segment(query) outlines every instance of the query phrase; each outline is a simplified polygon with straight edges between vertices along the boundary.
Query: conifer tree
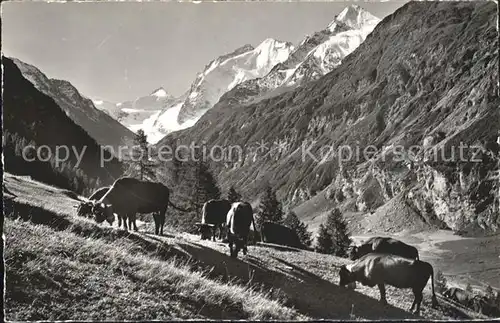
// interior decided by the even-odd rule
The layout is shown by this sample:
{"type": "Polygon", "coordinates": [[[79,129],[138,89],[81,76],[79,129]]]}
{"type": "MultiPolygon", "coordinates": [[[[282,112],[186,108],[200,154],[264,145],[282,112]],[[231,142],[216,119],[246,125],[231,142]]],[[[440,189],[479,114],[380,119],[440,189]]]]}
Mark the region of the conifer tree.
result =
{"type": "Polygon", "coordinates": [[[346,257],[348,254],[348,250],[351,243],[351,240],[348,234],[347,225],[340,210],[336,208],[329,213],[325,225],[321,229],[326,232],[319,232],[320,236],[318,238],[318,245],[321,239],[322,246],[318,246],[319,251],[325,253],[330,253],[340,257],[346,257]],[[328,239],[331,239],[331,242],[324,242],[328,239]]]}
{"type": "Polygon", "coordinates": [[[326,254],[332,254],[333,252],[333,239],[329,231],[325,225],[321,224],[320,225],[318,235],[316,243],[316,249],[315,247],[316,252],[326,254]]]}
{"type": "Polygon", "coordinates": [[[142,129],[139,129],[136,134],[134,140],[134,147],[132,153],[132,159],[130,162],[130,167],[126,175],[133,176],[137,176],[141,180],[147,179],[152,180],[156,180],[156,174],[154,170],[154,163],[150,159],[148,147],[147,136],[142,129]]]}
{"type": "Polygon", "coordinates": [[[212,199],[220,199],[221,195],[216,179],[212,173],[206,161],[204,161],[199,151],[195,151],[193,160],[184,165],[183,177],[184,185],[188,185],[187,189],[188,193],[191,198],[191,208],[197,215],[201,213],[201,209],[204,203],[212,199]]]}
{"type": "Polygon", "coordinates": [[[235,190],[233,186],[231,186],[228,192],[227,196],[227,200],[232,203],[236,202],[241,200],[241,195],[235,190]]]}
{"type": "Polygon", "coordinates": [[[287,215],[283,221],[283,224],[291,229],[296,233],[299,238],[299,239],[304,246],[310,246],[311,244],[311,234],[308,230],[308,226],[305,223],[301,222],[295,212],[291,211],[287,215]]]}
{"type": "Polygon", "coordinates": [[[258,223],[259,227],[266,221],[278,223],[282,223],[283,219],[283,213],[281,203],[277,199],[276,192],[268,185],[261,199],[259,207],[258,219],[258,223]]]}

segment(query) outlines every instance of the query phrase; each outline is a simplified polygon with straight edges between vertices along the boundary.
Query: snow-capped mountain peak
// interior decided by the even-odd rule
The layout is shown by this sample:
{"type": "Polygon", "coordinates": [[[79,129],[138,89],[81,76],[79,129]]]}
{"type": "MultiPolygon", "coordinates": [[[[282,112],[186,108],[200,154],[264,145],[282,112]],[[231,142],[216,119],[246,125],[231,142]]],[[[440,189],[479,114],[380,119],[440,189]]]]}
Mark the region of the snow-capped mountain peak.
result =
{"type": "Polygon", "coordinates": [[[362,29],[362,28],[376,25],[381,20],[361,7],[354,4],[347,7],[337,15],[333,21],[329,24],[328,29],[331,31],[333,31],[339,22],[344,24],[353,29],[362,29]]]}
{"type": "Polygon", "coordinates": [[[291,43],[277,40],[272,38],[267,38],[255,48],[250,45],[246,45],[236,50],[229,54],[223,55],[212,61],[206,66],[203,72],[198,74],[196,79],[192,85],[186,100],[180,109],[178,120],[179,124],[185,123],[189,120],[197,119],[217,102],[222,95],[244,81],[250,80],[262,77],[269,73],[274,66],[288,59],[289,55],[293,52],[294,47],[291,43]]]}
{"type": "Polygon", "coordinates": [[[272,67],[278,63],[285,61],[288,57],[291,51],[293,51],[294,47],[291,43],[282,41],[276,40],[272,38],[268,38],[258,45],[254,52],[258,52],[257,63],[257,68],[265,68],[269,66],[272,67]]]}
{"type": "Polygon", "coordinates": [[[167,92],[162,86],[151,93],[151,96],[155,96],[159,98],[171,97],[171,95],[167,93],[167,92]]]}
{"type": "MultiPolygon", "coordinates": [[[[357,48],[373,30],[380,20],[358,5],[350,5],[340,12],[326,28],[305,37],[289,56],[286,60],[277,65],[264,77],[248,80],[237,85],[226,97],[236,99],[240,103],[247,102],[256,96],[263,95],[267,92],[271,92],[281,87],[296,86],[309,81],[314,80],[324,75],[340,64],[343,59],[357,48]]],[[[273,40],[267,40],[258,47],[269,46],[273,40]]]]}
{"type": "MultiPolygon", "coordinates": [[[[340,64],[342,59],[359,46],[380,20],[362,8],[356,5],[350,5],[338,14],[326,28],[307,37],[296,47],[288,42],[267,38],[255,47],[247,44],[212,60],[199,72],[187,92],[181,98],[169,100],[160,107],[150,108],[143,108],[139,111],[138,107],[149,101],[144,98],[136,100],[130,108],[137,109],[136,114],[141,113],[142,123],[136,123],[139,119],[129,120],[137,124],[128,127],[134,131],[140,128],[145,130],[151,143],[154,143],[169,132],[192,126],[204,113],[210,109],[228,92],[237,93],[232,95],[240,102],[244,102],[252,96],[257,96],[281,87],[295,86],[318,78],[327,73],[340,64]]],[[[160,88],[151,94],[149,99],[169,96],[164,89],[160,88]]],[[[127,103],[120,107],[123,112],[127,103]]]]}

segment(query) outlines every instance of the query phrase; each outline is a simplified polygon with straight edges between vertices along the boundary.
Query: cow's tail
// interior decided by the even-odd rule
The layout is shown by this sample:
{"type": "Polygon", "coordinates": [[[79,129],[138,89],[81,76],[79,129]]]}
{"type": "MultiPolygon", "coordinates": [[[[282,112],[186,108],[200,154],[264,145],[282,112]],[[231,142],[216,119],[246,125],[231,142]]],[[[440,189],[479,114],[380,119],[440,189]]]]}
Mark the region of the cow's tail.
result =
{"type": "Polygon", "coordinates": [[[170,205],[177,210],[183,212],[189,212],[192,210],[188,209],[184,209],[179,207],[174,204],[169,200],[168,203],[169,201],[169,205],[170,205]]]}
{"type": "Polygon", "coordinates": [[[434,275],[434,271],[432,265],[429,264],[431,277],[431,281],[432,295],[432,306],[435,307],[438,305],[438,304],[435,292],[434,275]]]}
{"type": "Polygon", "coordinates": [[[262,233],[261,235],[257,229],[254,218],[254,215],[252,211],[252,223],[254,230],[255,234],[254,232],[254,243],[257,243],[257,235],[258,233],[260,235],[260,239],[262,243],[262,233]]]}
{"type": "Polygon", "coordinates": [[[205,203],[202,208],[202,218],[201,222],[202,224],[206,223],[206,208],[207,204],[205,203]]]}

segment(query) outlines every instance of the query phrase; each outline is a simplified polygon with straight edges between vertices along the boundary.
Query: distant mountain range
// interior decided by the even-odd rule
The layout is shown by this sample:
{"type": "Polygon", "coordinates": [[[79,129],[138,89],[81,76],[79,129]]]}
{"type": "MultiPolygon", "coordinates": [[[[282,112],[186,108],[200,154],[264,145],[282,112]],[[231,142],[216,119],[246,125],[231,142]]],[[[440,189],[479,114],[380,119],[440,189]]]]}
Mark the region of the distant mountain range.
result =
{"type": "Polygon", "coordinates": [[[209,63],[202,72],[198,74],[191,87],[183,96],[175,99],[163,90],[165,96],[161,99],[152,95],[140,98],[133,102],[115,104],[102,101],[95,101],[97,107],[107,112],[134,132],[141,127],[148,135],[150,142],[155,143],[168,133],[193,126],[200,117],[221,99],[234,98],[240,103],[270,95],[307,82],[326,74],[341,63],[342,59],[359,46],[380,20],[362,8],[356,5],[350,5],[337,15],[325,29],[305,38],[297,47],[290,43],[269,38],[265,40],[255,48],[247,44],[228,54],[218,57],[209,63]]]}
{"type": "MultiPolygon", "coordinates": [[[[255,200],[268,184],[278,190],[278,196],[288,210],[292,209],[315,230],[333,207],[360,215],[354,223],[361,223],[361,231],[371,230],[372,234],[384,224],[385,230],[411,230],[412,220],[426,225],[445,226],[454,230],[491,231],[500,229],[498,168],[500,164],[498,135],[500,131],[500,99],[498,95],[499,61],[496,4],[492,2],[410,2],[380,22],[359,46],[337,64],[337,59],[313,59],[323,46],[337,42],[340,33],[348,33],[347,27],[373,26],[377,21],[356,6],[351,6],[325,30],[310,38],[289,55],[289,60],[279,64],[265,77],[241,83],[226,94],[190,128],[167,135],[157,145],[204,143],[208,146],[236,146],[245,148],[241,157],[212,165],[222,188],[237,187],[247,199],[255,200]],[[468,148],[465,161],[457,159],[459,145],[475,148],[481,163],[473,161],[473,148],[468,148]],[[339,147],[347,147],[355,157],[343,161],[339,159],[339,147]],[[399,218],[391,222],[388,214],[412,214],[412,219],[399,218]],[[327,69],[334,68],[324,75],[300,72],[305,62],[311,62],[306,70],[324,74],[327,69]],[[368,157],[362,153],[367,146],[377,151],[368,157]],[[409,146],[421,148],[418,152],[408,153],[409,146]],[[275,90],[290,83],[295,83],[281,92],[275,90]],[[340,32],[330,37],[331,28],[340,32]]],[[[338,42],[331,50],[342,49],[338,42]]]]}

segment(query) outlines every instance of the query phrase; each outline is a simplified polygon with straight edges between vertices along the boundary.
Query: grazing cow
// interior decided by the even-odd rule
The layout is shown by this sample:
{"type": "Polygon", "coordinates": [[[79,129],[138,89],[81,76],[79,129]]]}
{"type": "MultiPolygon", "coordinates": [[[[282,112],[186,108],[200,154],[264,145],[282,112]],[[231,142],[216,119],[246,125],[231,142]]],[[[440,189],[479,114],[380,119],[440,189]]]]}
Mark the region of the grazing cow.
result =
{"type": "Polygon", "coordinates": [[[283,225],[277,223],[271,222],[264,222],[261,227],[262,241],[268,243],[273,243],[298,248],[302,248],[303,246],[300,240],[295,231],[283,225]]]}
{"type": "Polygon", "coordinates": [[[94,192],[88,199],[88,201],[82,201],[80,205],[78,206],[77,213],[79,216],[90,217],[92,216],[92,208],[94,204],[93,201],[97,201],[99,200],[106,194],[110,187],[102,187],[94,192]]]}
{"type": "Polygon", "coordinates": [[[254,220],[252,206],[246,202],[237,202],[232,204],[230,211],[227,214],[226,224],[227,228],[227,236],[231,257],[236,258],[240,249],[242,249],[245,256],[247,252],[247,242],[251,224],[253,224],[254,230],[257,231],[254,220]],[[235,247],[233,250],[233,243],[235,247]]]}
{"type": "Polygon", "coordinates": [[[410,310],[411,312],[416,307],[415,313],[419,314],[423,296],[422,292],[426,285],[430,276],[432,284],[432,305],[437,307],[437,301],[434,289],[434,277],[433,268],[429,263],[418,260],[410,259],[394,255],[370,253],[364,256],[353,264],[349,270],[344,264],[340,269],[340,280],[339,285],[344,286],[357,281],[366,286],[373,287],[377,285],[380,292],[380,302],[387,304],[385,289],[385,284],[400,288],[412,288],[415,298],[410,310]]]}
{"type": "Polygon", "coordinates": [[[220,199],[222,200],[210,200],[203,205],[202,214],[202,218],[201,223],[196,223],[199,228],[201,235],[202,240],[213,238],[213,241],[215,241],[215,236],[217,228],[219,229],[219,239],[222,240],[223,238],[223,228],[226,222],[227,214],[231,208],[231,203],[227,200],[220,199]]]}
{"type": "Polygon", "coordinates": [[[356,246],[352,247],[350,254],[351,260],[355,260],[359,259],[365,255],[371,253],[390,254],[410,259],[419,259],[418,250],[414,247],[406,244],[398,240],[390,238],[384,237],[374,237],[371,238],[360,246],[356,246]]]}
{"type": "Polygon", "coordinates": [[[137,213],[154,213],[153,216],[155,223],[155,234],[159,234],[163,235],[163,229],[165,221],[165,214],[169,205],[179,210],[184,212],[188,211],[174,205],[170,200],[170,191],[165,185],[155,182],[144,181],[128,177],[123,177],[116,180],[108,191],[99,201],[95,202],[92,210],[95,215],[95,220],[100,223],[107,219],[108,222],[114,218],[113,212],[117,214],[119,219],[123,219],[124,229],[127,230],[127,218],[130,225],[134,223],[134,230],[137,231],[135,223],[135,217],[137,213]]]}

